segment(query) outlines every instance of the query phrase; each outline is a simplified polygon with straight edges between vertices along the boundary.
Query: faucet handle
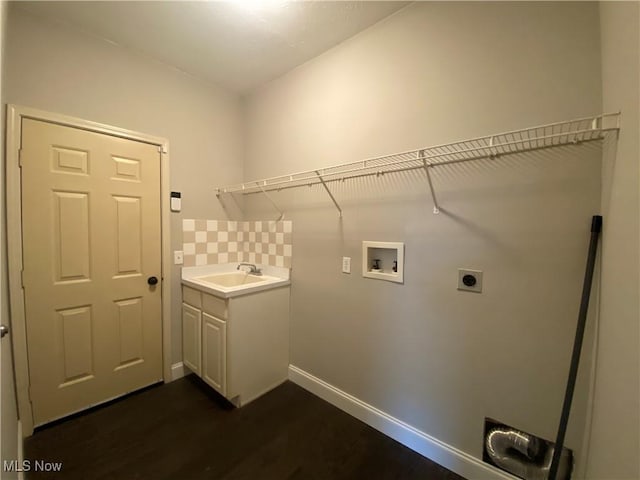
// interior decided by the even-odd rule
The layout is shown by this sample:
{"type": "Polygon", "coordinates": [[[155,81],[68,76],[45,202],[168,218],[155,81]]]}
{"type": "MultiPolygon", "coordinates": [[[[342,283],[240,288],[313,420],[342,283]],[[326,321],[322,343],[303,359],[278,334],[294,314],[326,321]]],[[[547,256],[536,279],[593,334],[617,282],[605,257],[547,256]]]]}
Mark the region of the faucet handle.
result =
{"type": "Polygon", "coordinates": [[[256,275],[262,275],[261,271],[256,265],[248,263],[243,262],[238,264],[237,269],[238,270],[240,270],[240,267],[244,266],[249,267],[248,273],[256,275]]]}

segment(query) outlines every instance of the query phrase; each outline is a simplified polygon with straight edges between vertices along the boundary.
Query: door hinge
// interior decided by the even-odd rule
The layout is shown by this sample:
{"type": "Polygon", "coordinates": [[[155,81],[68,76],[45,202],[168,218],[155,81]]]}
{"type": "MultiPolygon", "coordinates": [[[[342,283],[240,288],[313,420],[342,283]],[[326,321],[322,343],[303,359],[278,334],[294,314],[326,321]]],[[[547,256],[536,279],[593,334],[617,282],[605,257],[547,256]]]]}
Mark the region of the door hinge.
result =
{"type": "Polygon", "coordinates": [[[20,272],[21,282],[21,286],[24,290],[25,285],[24,278],[24,270],[22,270],[20,272]]]}
{"type": "Polygon", "coordinates": [[[168,152],[168,150],[167,145],[159,145],[158,148],[158,152],[162,154],[167,154],[168,152]]]}
{"type": "Polygon", "coordinates": [[[27,393],[29,402],[32,402],[32,388],[30,384],[27,389],[27,393]]]}
{"type": "Polygon", "coordinates": [[[18,149],[18,164],[19,168],[22,168],[23,164],[22,151],[22,149],[18,149]]]}

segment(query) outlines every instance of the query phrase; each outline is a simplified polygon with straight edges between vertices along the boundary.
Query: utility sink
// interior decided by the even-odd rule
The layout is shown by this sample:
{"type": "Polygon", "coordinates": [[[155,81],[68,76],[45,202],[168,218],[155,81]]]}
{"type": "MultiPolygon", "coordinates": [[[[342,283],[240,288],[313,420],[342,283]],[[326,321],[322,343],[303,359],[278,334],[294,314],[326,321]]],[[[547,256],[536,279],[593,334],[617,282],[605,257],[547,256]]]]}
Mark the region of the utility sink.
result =
{"type": "Polygon", "coordinates": [[[226,264],[221,265],[198,267],[186,267],[182,269],[182,283],[207,293],[223,298],[235,297],[290,284],[288,269],[266,266],[262,267],[263,275],[257,275],[237,270],[237,264],[226,264]]]}
{"type": "Polygon", "coordinates": [[[209,275],[199,277],[195,277],[195,279],[206,283],[210,283],[220,287],[234,287],[267,281],[266,280],[271,277],[260,276],[239,272],[234,272],[230,273],[226,273],[209,275]]]}

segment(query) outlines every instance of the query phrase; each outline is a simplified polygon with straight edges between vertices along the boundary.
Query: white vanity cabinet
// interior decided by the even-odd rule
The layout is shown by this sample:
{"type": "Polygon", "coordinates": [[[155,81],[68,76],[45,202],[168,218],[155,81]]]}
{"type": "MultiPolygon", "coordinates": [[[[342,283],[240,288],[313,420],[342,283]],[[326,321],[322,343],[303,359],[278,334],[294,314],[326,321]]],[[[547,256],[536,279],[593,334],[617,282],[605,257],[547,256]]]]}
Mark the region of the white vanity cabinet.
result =
{"type": "Polygon", "coordinates": [[[244,405],[287,380],[289,361],[289,285],[226,299],[183,285],[182,325],[183,335],[183,364],[238,407],[244,405]]]}

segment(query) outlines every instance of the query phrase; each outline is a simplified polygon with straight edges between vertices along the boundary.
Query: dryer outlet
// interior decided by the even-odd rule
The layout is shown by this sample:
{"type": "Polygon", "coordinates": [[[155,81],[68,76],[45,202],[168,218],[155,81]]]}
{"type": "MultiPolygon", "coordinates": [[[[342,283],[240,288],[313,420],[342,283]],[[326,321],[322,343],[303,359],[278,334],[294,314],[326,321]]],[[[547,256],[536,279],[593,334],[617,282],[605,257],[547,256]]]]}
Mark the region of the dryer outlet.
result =
{"type": "Polygon", "coordinates": [[[482,293],[483,277],[483,272],[478,270],[464,269],[458,269],[458,290],[478,293],[482,293]]]}

